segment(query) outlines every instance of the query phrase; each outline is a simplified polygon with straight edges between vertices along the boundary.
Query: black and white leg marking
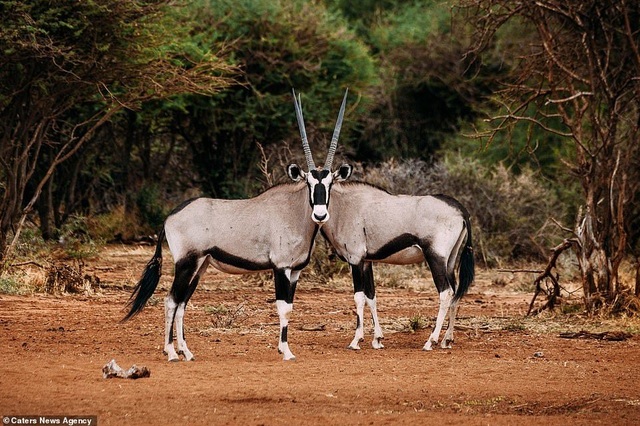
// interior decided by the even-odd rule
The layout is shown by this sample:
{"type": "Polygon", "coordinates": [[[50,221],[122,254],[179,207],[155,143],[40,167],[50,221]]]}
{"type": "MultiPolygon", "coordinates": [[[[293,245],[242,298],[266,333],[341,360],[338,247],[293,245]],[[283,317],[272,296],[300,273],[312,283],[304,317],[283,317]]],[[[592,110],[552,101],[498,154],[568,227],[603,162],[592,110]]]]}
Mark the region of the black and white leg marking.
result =
{"type": "Polygon", "coordinates": [[[374,328],[374,337],[372,343],[372,347],[376,349],[380,349],[384,347],[381,342],[383,334],[378,320],[372,262],[363,262],[357,265],[351,265],[354,288],[354,298],[356,309],[357,321],[355,335],[348,348],[356,350],[360,349],[359,343],[364,339],[364,308],[365,304],[370,307],[374,328]]]}
{"type": "Polygon", "coordinates": [[[165,300],[165,343],[164,352],[168,357],[168,361],[178,361],[181,353],[184,357],[184,361],[191,361],[195,359],[192,353],[187,346],[184,334],[184,316],[187,303],[194,292],[201,276],[206,270],[208,263],[208,256],[203,256],[199,257],[192,254],[177,262],[176,261],[174,281],[171,289],[165,300]],[[173,334],[175,324],[177,350],[175,350],[173,343],[173,334]]]}
{"type": "Polygon", "coordinates": [[[276,300],[276,305],[279,317],[280,327],[280,335],[278,347],[278,351],[283,354],[283,360],[295,360],[295,356],[291,351],[288,344],[288,325],[291,313],[293,309],[293,300],[298,279],[300,275],[301,270],[291,270],[289,267],[284,269],[274,269],[276,300]]]}
{"type": "Polygon", "coordinates": [[[451,348],[454,341],[454,333],[455,321],[457,313],[457,308],[458,302],[454,301],[450,304],[448,316],[449,314],[449,322],[448,327],[441,343],[441,347],[446,349],[447,348],[451,348]]]}

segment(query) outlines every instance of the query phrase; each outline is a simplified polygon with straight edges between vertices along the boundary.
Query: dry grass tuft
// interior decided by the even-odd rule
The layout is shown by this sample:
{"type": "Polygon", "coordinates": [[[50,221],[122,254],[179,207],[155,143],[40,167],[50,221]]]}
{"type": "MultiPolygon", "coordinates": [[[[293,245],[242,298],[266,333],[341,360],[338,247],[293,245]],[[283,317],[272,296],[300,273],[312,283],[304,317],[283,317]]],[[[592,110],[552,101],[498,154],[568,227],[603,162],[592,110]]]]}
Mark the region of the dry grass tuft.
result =
{"type": "Polygon", "coordinates": [[[100,278],[95,275],[84,273],[84,262],[77,261],[71,264],[65,263],[51,263],[45,267],[46,273],[46,279],[43,289],[45,293],[54,294],[68,293],[83,294],[87,295],[92,294],[100,288],[100,278]]]}

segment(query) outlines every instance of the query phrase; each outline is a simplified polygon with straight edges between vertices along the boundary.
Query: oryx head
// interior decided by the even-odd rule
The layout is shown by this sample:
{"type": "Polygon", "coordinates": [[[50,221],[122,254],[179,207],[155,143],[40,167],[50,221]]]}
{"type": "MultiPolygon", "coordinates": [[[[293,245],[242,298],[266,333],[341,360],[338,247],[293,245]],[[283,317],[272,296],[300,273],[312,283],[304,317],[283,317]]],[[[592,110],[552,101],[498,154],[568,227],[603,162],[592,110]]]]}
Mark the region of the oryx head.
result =
{"type": "Polygon", "coordinates": [[[345,164],[341,165],[335,172],[331,171],[332,164],[335,153],[343,119],[348,91],[347,89],[344,96],[325,163],[323,167],[316,167],[307,138],[303,117],[300,96],[296,97],[295,90],[293,93],[296,115],[308,168],[308,172],[303,171],[298,165],[292,164],[287,167],[287,174],[292,180],[297,181],[301,179],[305,179],[309,190],[309,199],[312,209],[312,213],[311,217],[313,221],[321,225],[329,219],[328,207],[331,188],[334,181],[345,181],[351,174],[353,169],[351,165],[345,164]]]}

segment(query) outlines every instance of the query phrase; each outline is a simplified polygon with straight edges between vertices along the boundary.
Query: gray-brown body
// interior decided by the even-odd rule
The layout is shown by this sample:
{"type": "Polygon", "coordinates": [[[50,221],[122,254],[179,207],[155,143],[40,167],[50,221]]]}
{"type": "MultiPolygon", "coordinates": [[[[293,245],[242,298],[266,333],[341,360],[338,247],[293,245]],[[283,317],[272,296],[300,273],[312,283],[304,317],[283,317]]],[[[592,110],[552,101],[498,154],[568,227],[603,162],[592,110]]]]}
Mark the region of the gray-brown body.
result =
{"type": "Polygon", "coordinates": [[[443,340],[443,347],[449,347],[453,339],[453,332],[457,302],[464,294],[473,280],[473,258],[469,215],[462,205],[451,197],[439,195],[427,196],[394,195],[368,184],[355,182],[347,182],[333,185],[328,211],[332,218],[320,231],[331,244],[337,254],[351,265],[354,287],[354,297],[358,319],[355,336],[349,347],[353,349],[359,349],[359,343],[363,338],[363,312],[365,303],[370,307],[374,324],[374,338],[372,344],[373,348],[382,348],[382,332],[378,320],[372,264],[378,262],[397,264],[411,264],[425,261],[429,264],[436,287],[440,295],[440,307],[433,333],[423,347],[429,351],[437,341],[447,310],[449,314],[449,326],[443,340]],[[458,262],[461,267],[460,286],[456,284],[455,267],[458,262]]]}

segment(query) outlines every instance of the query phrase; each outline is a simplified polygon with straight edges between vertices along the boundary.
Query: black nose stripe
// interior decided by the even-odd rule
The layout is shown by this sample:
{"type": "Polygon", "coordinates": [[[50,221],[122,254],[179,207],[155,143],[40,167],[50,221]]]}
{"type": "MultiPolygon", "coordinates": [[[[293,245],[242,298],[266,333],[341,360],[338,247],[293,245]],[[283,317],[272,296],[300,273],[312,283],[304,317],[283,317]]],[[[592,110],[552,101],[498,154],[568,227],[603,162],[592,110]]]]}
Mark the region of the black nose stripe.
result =
{"type": "Polygon", "coordinates": [[[326,193],[326,189],[324,185],[320,184],[316,184],[314,188],[313,201],[315,206],[316,205],[323,205],[327,204],[326,193]]]}

